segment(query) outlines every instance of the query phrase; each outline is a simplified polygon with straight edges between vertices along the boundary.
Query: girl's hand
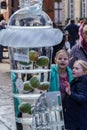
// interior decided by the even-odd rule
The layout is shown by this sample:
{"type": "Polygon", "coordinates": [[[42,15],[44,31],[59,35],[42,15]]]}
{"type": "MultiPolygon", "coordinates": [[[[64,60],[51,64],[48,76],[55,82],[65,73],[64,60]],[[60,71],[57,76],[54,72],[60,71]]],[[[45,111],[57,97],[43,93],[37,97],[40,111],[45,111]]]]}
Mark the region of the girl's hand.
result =
{"type": "Polygon", "coordinates": [[[70,86],[70,84],[66,81],[65,80],[66,89],[66,93],[69,95],[71,95],[70,86]]]}

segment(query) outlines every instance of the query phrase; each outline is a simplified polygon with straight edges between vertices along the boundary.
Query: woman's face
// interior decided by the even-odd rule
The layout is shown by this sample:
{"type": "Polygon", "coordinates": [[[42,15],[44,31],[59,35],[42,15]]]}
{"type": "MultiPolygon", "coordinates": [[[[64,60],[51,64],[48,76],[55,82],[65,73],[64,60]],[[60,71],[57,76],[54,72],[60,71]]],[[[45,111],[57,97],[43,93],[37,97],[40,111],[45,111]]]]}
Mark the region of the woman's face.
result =
{"type": "Polygon", "coordinates": [[[72,71],[73,75],[73,77],[75,77],[76,78],[85,74],[82,67],[79,63],[74,63],[72,71]]]}
{"type": "Polygon", "coordinates": [[[84,32],[83,34],[83,38],[87,44],[87,32],[84,32]]]}
{"type": "Polygon", "coordinates": [[[69,59],[68,55],[64,52],[62,53],[61,53],[56,56],[56,64],[58,64],[59,68],[63,69],[67,68],[66,67],[69,63],[69,59]]]}

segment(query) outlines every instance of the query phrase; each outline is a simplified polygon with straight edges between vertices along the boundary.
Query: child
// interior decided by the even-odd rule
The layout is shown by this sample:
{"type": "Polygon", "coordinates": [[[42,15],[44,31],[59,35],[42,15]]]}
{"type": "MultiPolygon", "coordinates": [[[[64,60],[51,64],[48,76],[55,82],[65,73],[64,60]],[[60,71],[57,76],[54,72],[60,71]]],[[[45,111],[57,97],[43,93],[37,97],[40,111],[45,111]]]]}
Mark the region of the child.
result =
{"type": "Polygon", "coordinates": [[[86,130],[87,128],[87,62],[86,62],[82,60],[79,60],[75,62],[73,66],[73,70],[72,70],[74,78],[70,84],[67,82],[65,82],[66,86],[66,91],[67,95],[66,100],[66,105],[65,120],[66,129],[69,130],[86,130]]]}
{"type": "Polygon", "coordinates": [[[50,77],[50,86],[49,91],[60,91],[61,93],[62,99],[63,107],[64,109],[65,103],[65,98],[66,94],[64,81],[66,81],[71,82],[71,81],[73,78],[71,69],[68,67],[69,61],[69,56],[67,51],[63,49],[59,51],[56,53],[55,59],[55,63],[57,64],[53,64],[51,68],[50,77]]]}

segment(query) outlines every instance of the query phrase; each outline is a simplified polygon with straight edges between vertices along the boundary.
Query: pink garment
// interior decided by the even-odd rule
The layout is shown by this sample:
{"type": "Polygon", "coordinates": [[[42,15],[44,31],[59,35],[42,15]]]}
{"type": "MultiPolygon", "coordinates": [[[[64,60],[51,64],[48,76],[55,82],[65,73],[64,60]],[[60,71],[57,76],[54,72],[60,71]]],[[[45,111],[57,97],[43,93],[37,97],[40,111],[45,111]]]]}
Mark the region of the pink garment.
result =
{"type": "Polygon", "coordinates": [[[65,109],[65,99],[66,93],[65,89],[66,87],[64,82],[66,81],[70,82],[69,81],[68,75],[65,77],[63,77],[59,76],[60,82],[60,90],[62,98],[63,109],[64,107],[65,109]]]}
{"type": "Polygon", "coordinates": [[[79,37],[79,38],[80,43],[83,39],[83,31],[84,23],[82,23],[79,28],[79,33],[78,31],[79,37]]]}

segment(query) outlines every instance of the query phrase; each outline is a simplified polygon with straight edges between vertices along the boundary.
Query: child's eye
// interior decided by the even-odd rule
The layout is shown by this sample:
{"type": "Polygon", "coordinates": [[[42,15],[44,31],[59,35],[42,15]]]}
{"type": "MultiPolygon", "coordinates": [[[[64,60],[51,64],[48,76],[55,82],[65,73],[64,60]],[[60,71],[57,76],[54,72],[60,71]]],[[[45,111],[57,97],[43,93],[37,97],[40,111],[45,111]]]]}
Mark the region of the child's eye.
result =
{"type": "Polygon", "coordinates": [[[64,60],[67,60],[67,58],[64,58],[64,60]]]}
{"type": "Polygon", "coordinates": [[[57,59],[59,60],[63,59],[61,58],[57,59]]]}
{"type": "Polygon", "coordinates": [[[78,68],[76,67],[74,67],[72,68],[78,70],[78,68]]]}

